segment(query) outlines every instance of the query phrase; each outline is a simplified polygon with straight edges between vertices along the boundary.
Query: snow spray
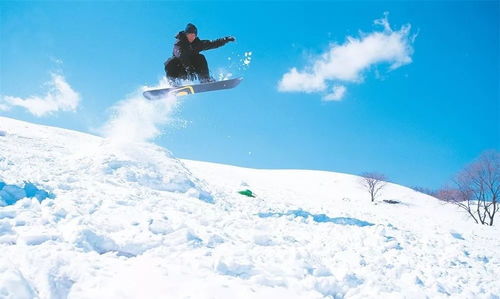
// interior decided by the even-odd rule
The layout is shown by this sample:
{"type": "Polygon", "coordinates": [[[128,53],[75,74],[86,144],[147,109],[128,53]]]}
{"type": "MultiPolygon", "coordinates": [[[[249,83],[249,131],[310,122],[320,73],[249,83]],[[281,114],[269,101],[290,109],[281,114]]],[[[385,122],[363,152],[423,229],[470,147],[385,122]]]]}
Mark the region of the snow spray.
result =
{"type": "Polygon", "coordinates": [[[159,136],[162,132],[161,127],[172,121],[172,115],[179,102],[176,96],[172,95],[156,100],[148,100],[143,97],[141,93],[145,90],[145,86],[143,88],[124,100],[119,102],[110,109],[113,111],[111,118],[103,125],[102,132],[104,136],[120,143],[137,142],[145,142],[153,139],[159,136]]]}

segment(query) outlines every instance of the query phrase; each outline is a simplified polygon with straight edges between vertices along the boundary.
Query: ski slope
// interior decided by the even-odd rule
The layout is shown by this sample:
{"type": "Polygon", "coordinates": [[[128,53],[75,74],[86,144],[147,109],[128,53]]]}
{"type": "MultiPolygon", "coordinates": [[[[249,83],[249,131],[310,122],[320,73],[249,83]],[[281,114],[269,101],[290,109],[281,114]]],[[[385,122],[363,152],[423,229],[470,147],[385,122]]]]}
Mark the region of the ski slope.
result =
{"type": "Polygon", "coordinates": [[[260,170],[203,162],[177,159],[167,150],[150,143],[121,143],[82,133],[38,125],[0,117],[0,283],[0,298],[419,298],[500,298],[500,234],[498,228],[477,225],[453,206],[446,205],[434,198],[395,184],[389,184],[374,205],[359,183],[359,177],[340,173],[305,170],[260,170]],[[237,192],[250,189],[257,197],[247,197],[237,192]],[[400,201],[389,205],[382,199],[400,201]]]}

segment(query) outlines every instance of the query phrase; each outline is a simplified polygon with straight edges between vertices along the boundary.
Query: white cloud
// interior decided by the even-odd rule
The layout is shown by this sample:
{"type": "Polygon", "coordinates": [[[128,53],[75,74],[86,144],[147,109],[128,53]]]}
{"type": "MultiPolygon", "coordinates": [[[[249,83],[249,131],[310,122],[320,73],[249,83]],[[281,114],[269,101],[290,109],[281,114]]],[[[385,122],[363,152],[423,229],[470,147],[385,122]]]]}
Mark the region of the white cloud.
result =
{"type": "Polygon", "coordinates": [[[59,74],[51,73],[51,80],[45,84],[49,87],[49,90],[45,96],[32,96],[25,99],[11,96],[3,96],[3,103],[0,103],[0,109],[6,110],[13,106],[17,106],[25,108],[31,113],[38,117],[47,115],[59,111],[76,111],[80,101],[80,95],[68,84],[63,76],[59,74]]]}
{"type": "MultiPolygon", "coordinates": [[[[298,71],[296,67],[284,74],[278,85],[278,90],[284,92],[323,92],[328,89],[331,84],[338,84],[338,82],[352,82],[359,83],[363,81],[363,74],[374,65],[384,63],[389,64],[389,69],[393,70],[401,66],[412,62],[411,56],[413,52],[412,45],[415,37],[410,35],[411,25],[403,25],[399,31],[392,30],[388,21],[386,13],[383,19],[374,20],[374,24],[384,27],[382,31],[376,31],[369,34],[361,34],[360,38],[348,37],[344,44],[331,44],[328,50],[317,58],[302,71],[298,71]]],[[[336,100],[341,99],[347,88],[343,85],[334,87],[334,93],[323,97],[327,100],[336,100]]]]}
{"type": "Polygon", "coordinates": [[[337,101],[341,100],[344,96],[346,91],[346,87],[342,85],[335,85],[333,88],[332,93],[328,94],[322,98],[325,100],[328,101],[337,101]]]}
{"type": "Polygon", "coordinates": [[[325,82],[325,78],[321,76],[317,76],[316,74],[312,74],[304,72],[299,72],[294,66],[288,73],[284,74],[282,79],[279,84],[279,90],[282,91],[296,91],[294,92],[301,91],[310,93],[312,92],[316,92],[324,90],[327,86],[325,82]]]}

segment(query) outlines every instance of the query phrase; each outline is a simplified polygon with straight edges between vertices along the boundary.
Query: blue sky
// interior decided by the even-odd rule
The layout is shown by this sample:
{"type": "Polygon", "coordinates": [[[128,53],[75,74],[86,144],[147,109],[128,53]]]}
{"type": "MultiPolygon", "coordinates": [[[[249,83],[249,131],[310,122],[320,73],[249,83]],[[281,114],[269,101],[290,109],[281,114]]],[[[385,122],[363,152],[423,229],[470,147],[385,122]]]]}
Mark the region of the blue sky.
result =
{"type": "MultiPolygon", "coordinates": [[[[163,63],[171,54],[175,34],[190,21],[197,26],[200,38],[209,40],[233,34],[238,41],[205,53],[213,75],[221,71],[245,78],[237,89],[195,95],[183,98],[174,115],[175,122],[161,127],[163,133],[153,141],[169,149],[176,157],[260,168],[316,169],[358,174],[367,171],[383,172],[394,182],[410,186],[436,188],[447,182],[458,171],[487,149],[500,149],[499,64],[500,42],[499,1],[422,2],[402,1],[380,2],[293,1],[265,2],[137,2],[131,1],[89,2],[19,2],[1,1],[0,6],[0,115],[28,121],[94,133],[109,119],[112,107],[143,85],[155,85],[163,74],[163,63]],[[348,36],[360,41],[375,33],[384,33],[384,27],[373,22],[384,18],[385,12],[393,33],[408,28],[406,38],[409,61],[393,69],[394,60],[387,59],[368,63],[358,72],[356,80],[344,81],[326,77],[327,89],[320,91],[284,91],[279,89],[280,80],[294,68],[303,73],[311,73],[311,67],[324,53],[349,44],[348,36]],[[5,105],[5,97],[25,98],[46,95],[53,74],[59,74],[79,97],[78,107],[39,116],[34,115],[24,107],[5,105]],[[340,100],[326,101],[325,96],[333,86],[343,86],[346,90],[340,100]],[[242,69],[240,60],[246,51],[252,53],[250,66],[242,69]]],[[[356,62],[367,53],[353,52],[356,62]]],[[[346,71],[333,61],[334,69],[346,71]]]]}

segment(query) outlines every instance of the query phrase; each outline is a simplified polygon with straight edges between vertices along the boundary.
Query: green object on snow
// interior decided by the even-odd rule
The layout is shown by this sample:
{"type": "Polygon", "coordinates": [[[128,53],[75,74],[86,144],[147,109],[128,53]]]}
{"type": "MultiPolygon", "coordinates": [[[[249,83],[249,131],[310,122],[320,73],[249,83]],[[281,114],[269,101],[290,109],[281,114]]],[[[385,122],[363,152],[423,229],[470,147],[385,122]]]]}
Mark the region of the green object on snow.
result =
{"type": "Polygon", "coordinates": [[[247,189],[245,190],[237,192],[240,194],[243,195],[250,197],[255,197],[255,196],[251,190],[247,189]]]}

